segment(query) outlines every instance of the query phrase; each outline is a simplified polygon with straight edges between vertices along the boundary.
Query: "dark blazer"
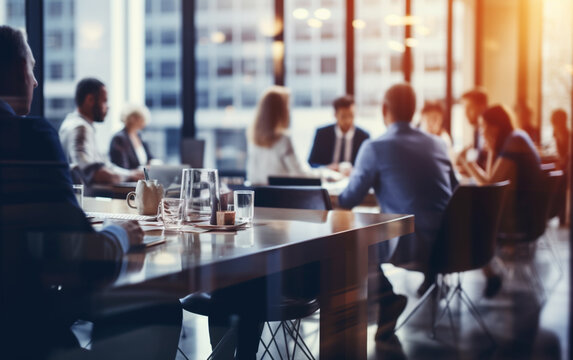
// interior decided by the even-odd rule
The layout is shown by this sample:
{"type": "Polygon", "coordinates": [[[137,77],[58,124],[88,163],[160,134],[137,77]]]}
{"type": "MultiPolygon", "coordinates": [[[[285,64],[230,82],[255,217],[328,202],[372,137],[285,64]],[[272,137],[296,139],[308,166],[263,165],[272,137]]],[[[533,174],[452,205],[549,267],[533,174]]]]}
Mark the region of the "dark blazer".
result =
{"type": "MultiPolygon", "coordinates": [[[[111,141],[109,153],[111,162],[125,169],[137,169],[141,165],[147,165],[145,164],[140,164],[126,129],[125,128],[114,135],[111,141]]],[[[146,143],[142,141],[142,143],[149,161],[153,158],[146,143]]]]}
{"type": "Polygon", "coordinates": [[[105,282],[113,280],[119,272],[124,251],[116,236],[105,229],[99,233],[94,230],[79,207],[73,192],[69,168],[56,131],[44,118],[17,116],[8,104],[0,100],[0,260],[3,269],[0,275],[2,333],[10,332],[9,337],[0,340],[4,354],[10,354],[14,348],[24,358],[43,358],[55,344],[70,336],[69,328],[72,322],[84,313],[86,303],[77,299],[105,282]],[[39,331],[38,342],[33,347],[29,347],[29,324],[35,324],[35,331],[39,331]],[[60,285],[67,291],[53,292],[50,285],[60,285]],[[73,299],[66,297],[71,293],[75,294],[73,299]]]}
{"type": "MultiPolygon", "coordinates": [[[[336,141],[335,126],[337,125],[330,125],[317,129],[312,149],[308,161],[312,167],[316,167],[330,164],[332,162],[334,149],[336,141]]],[[[351,163],[354,164],[358,151],[362,143],[369,138],[369,134],[365,131],[355,126],[355,132],[353,140],[353,145],[351,163]]]]}

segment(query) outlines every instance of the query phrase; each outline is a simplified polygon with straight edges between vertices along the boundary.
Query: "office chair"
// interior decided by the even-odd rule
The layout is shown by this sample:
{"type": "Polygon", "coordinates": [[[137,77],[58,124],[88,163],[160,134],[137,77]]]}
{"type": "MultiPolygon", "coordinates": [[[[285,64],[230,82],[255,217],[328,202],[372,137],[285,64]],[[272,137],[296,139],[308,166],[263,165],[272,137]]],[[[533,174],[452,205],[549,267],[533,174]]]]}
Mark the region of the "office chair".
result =
{"type": "MultiPolygon", "coordinates": [[[[270,341],[266,342],[261,337],[260,342],[264,348],[261,358],[268,354],[272,358],[271,349],[273,345],[282,359],[281,350],[277,341],[277,337],[281,331],[286,345],[285,350],[287,359],[296,359],[298,349],[306,359],[315,359],[310,350],[300,335],[300,320],[313,314],[320,308],[317,298],[319,285],[317,264],[309,264],[301,268],[292,269],[277,276],[277,281],[283,281],[287,295],[282,297],[279,301],[269,303],[267,307],[250,313],[266,326],[271,335],[270,341]],[[292,353],[286,340],[288,335],[294,342],[292,353]],[[273,328],[270,322],[279,322],[278,326],[273,328]]],[[[255,194],[255,206],[298,209],[331,210],[332,206],[327,190],[320,187],[290,187],[264,186],[254,188],[255,194]]],[[[181,300],[183,309],[200,315],[209,316],[216,307],[209,293],[194,293],[181,300]]],[[[233,335],[229,331],[214,349],[210,358],[216,355],[219,350],[233,335]]]]}
{"type": "MultiPolygon", "coordinates": [[[[528,202],[516,209],[517,216],[520,220],[516,228],[507,230],[501,228],[498,237],[498,244],[502,246],[509,246],[514,248],[513,252],[499,259],[509,277],[513,278],[518,273],[525,279],[530,287],[539,297],[542,303],[545,299],[545,290],[534,262],[534,257],[536,245],[547,245],[561,275],[562,270],[552,242],[547,237],[546,231],[551,209],[551,205],[556,194],[559,183],[563,178],[563,172],[557,170],[544,173],[540,183],[535,188],[524,192],[528,202]],[[522,260],[520,267],[517,260],[522,260]]],[[[502,227],[504,219],[502,216],[502,227]]]]}
{"type": "MultiPolygon", "coordinates": [[[[450,304],[456,296],[469,308],[471,314],[491,340],[495,343],[494,339],[483,321],[479,312],[461,285],[460,273],[467,271],[481,268],[490,262],[495,252],[496,237],[506,190],[509,182],[506,181],[484,186],[460,185],[455,191],[447,205],[439,232],[430,259],[430,264],[434,274],[443,276],[447,274],[458,273],[457,283],[446,299],[446,305],[439,317],[436,318],[435,305],[432,311],[432,333],[435,338],[435,326],[447,312],[450,318],[454,338],[457,342],[456,334],[453,328],[453,322],[450,308],[450,304]]],[[[434,283],[420,299],[413,309],[397,327],[395,331],[399,330],[419,309],[433,293],[434,302],[440,288],[434,283]]]]}

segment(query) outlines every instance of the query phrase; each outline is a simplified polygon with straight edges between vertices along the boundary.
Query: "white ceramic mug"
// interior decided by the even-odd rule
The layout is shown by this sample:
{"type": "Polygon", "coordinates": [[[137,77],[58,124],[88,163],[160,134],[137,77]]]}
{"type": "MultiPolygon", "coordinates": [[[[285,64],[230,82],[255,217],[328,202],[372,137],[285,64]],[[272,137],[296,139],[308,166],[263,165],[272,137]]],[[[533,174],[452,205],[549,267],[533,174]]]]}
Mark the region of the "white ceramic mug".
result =
{"type": "Polygon", "coordinates": [[[157,183],[157,180],[139,180],[136,187],[136,190],[128,193],[126,199],[127,205],[131,208],[137,209],[140,215],[157,215],[158,207],[164,195],[164,190],[162,185],[157,183]]]}

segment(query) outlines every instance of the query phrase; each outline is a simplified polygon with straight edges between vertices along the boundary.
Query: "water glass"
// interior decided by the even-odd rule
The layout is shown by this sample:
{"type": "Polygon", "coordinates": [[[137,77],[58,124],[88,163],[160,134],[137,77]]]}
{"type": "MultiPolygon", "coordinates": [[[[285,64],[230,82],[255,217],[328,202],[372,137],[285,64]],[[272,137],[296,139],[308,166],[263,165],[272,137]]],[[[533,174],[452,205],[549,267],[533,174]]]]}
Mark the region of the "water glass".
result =
{"type": "Polygon", "coordinates": [[[250,223],[253,221],[254,211],[254,191],[250,190],[235,190],[234,193],[234,206],[236,214],[236,222],[246,222],[250,223]]]}
{"type": "Polygon", "coordinates": [[[81,209],[82,208],[83,209],[84,188],[84,185],[82,184],[73,184],[73,191],[78,203],[81,209]]]}
{"type": "Polygon", "coordinates": [[[218,171],[215,169],[184,169],[182,175],[181,198],[183,202],[183,222],[188,223],[212,219],[214,224],[216,224],[216,213],[219,209],[220,203],[218,171]]]}
{"type": "Polygon", "coordinates": [[[163,198],[160,203],[161,215],[165,230],[177,230],[181,227],[182,223],[182,213],[183,203],[181,199],[167,198],[163,198]]]}

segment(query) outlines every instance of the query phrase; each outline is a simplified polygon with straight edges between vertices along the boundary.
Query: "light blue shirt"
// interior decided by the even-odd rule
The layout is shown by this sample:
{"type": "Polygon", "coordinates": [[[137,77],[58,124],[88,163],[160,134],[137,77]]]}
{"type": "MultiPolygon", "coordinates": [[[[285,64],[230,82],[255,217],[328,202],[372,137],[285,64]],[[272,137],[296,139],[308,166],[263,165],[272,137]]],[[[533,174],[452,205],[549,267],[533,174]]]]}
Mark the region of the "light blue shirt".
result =
{"type": "MultiPolygon", "coordinates": [[[[396,122],[391,124],[385,134],[374,140],[369,140],[362,144],[357,156],[356,163],[347,187],[339,197],[339,203],[342,207],[351,208],[359,204],[372,187],[374,190],[382,212],[397,214],[414,214],[416,236],[407,236],[401,240],[400,249],[401,254],[395,254],[403,261],[426,260],[440,225],[443,213],[457,183],[447,151],[445,143],[436,136],[427,134],[411,126],[410,122],[396,122]],[[402,245],[410,242],[408,246],[402,245]]],[[[381,256],[387,260],[396,246],[396,241],[389,242],[381,256]]]]}

